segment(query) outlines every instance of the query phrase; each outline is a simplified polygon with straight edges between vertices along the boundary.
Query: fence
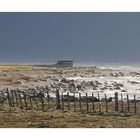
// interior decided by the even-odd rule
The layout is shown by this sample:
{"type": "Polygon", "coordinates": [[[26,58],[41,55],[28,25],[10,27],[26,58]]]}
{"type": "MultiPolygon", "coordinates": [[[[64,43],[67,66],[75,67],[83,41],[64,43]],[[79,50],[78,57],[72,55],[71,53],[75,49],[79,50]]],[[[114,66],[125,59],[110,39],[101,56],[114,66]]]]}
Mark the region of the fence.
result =
{"type": "Polygon", "coordinates": [[[114,94],[114,97],[110,97],[108,98],[106,94],[103,95],[105,96],[101,98],[99,93],[96,97],[93,93],[89,96],[86,92],[84,97],[83,95],[82,97],[81,93],[71,93],[67,92],[67,94],[61,93],[57,89],[55,95],[56,96],[51,97],[51,93],[47,91],[36,94],[36,92],[31,92],[33,93],[17,90],[11,90],[7,89],[6,92],[6,96],[0,96],[0,110],[5,110],[10,108],[15,108],[30,110],[40,110],[45,111],[54,110],[69,111],[69,110],[85,112],[128,112],[136,114],[139,114],[140,110],[140,101],[136,100],[136,96],[135,94],[133,98],[129,99],[129,95],[128,94],[125,98],[122,93],[120,95],[117,93],[114,94]]]}

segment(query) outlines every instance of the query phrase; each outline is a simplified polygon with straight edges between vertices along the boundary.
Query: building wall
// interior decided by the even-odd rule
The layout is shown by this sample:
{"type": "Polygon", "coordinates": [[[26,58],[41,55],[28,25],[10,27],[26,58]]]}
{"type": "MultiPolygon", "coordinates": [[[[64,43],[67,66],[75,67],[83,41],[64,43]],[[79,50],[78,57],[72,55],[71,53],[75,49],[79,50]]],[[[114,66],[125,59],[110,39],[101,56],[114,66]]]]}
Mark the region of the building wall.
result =
{"type": "Polygon", "coordinates": [[[57,61],[57,62],[56,66],[59,67],[73,67],[73,61],[69,60],[61,60],[57,61]]]}

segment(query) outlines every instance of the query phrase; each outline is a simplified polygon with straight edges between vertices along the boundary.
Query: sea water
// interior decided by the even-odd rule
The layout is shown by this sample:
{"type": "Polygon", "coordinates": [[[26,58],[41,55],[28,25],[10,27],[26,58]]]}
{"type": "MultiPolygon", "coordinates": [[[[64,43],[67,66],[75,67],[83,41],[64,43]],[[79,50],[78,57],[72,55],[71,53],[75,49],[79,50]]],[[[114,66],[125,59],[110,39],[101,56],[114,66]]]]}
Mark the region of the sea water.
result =
{"type": "Polygon", "coordinates": [[[140,63],[78,63],[73,66],[77,66],[90,67],[95,66],[102,69],[106,69],[119,70],[134,71],[140,71],[140,63]]]}
{"type": "MultiPolygon", "coordinates": [[[[96,97],[98,94],[99,93],[102,98],[106,93],[107,97],[114,97],[114,93],[117,92],[118,92],[119,96],[120,99],[121,95],[120,97],[121,93],[125,99],[128,93],[130,99],[132,99],[134,98],[134,94],[136,95],[136,99],[140,99],[140,76],[133,76],[129,75],[131,76],[115,77],[110,76],[98,77],[71,77],[67,79],[71,79],[78,80],[80,84],[83,81],[92,81],[94,82],[95,80],[103,84],[96,90],[90,89],[85,90],[80,93],[84,96],[86,92],[90,96],[91,96],[93,92],[96,97]],[[122,84],[125,85],[118,90],[114,89],[113,90],[107,89],[101,90],[101,89],[104,85],[105,81],[106,83],[107,81],[108,85],[112,85],[112,83],[116,82],[118,84],[122,84]],[[123,91],[125,90],[126,92],[123,91]]],[[[115,64],[90,64],[78,65],[80,66],[89,67],[94,66],[98,67],[102,69],[108,69],[117,70],[125,72],[140,72],[140,64],[122,64],[119,63],[115,64]]]]}

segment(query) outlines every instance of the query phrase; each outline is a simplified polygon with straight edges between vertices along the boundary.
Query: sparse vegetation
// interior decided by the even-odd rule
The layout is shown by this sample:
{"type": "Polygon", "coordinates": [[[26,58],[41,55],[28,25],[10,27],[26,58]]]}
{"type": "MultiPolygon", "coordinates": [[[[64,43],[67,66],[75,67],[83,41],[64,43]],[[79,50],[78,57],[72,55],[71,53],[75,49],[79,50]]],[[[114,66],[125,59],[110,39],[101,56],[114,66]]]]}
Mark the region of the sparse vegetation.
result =
{"type": "MultiPolygon", "coordinates": [[[[134,115],[134,109],[130,108],[132,113],[127,113],[127,106],[125,101],[124,104],[124,112],[114,112],[114,103],[108,101],[108,114],[105,109],[105,103],[101,103],[101,107],[102,109],[100,113],[99,110],[98,101],[95,105],[95,112],[91,111],[92,109],[92,103],[89,103],[89,112],[86,111],[86,102],[82,103],[82,109],[85,111],[80,111],[77,107],[75,112],[73,108],[73,103],[70,103],[70,108],[69,112],[68,109],[67,103],[65,103],[64,110],[57,111],[54,107],[56,102],[50,102],[51,105],[53,105],[53,108],[42,110],[36,110],[36,106],[33,101],[33,106],[34,106],[32,110],[26,109],[24,106],[24,109],[20,109],[20,107],[9,107],[7,102],[0,111],[0,127],[3,128],[60,128],[140,128],[140,114],[134,115]]],[[[60,68],[42,67],[26,65],[0,65],[0,74],[1,78],[0,80],[1,84],[1,88],[13,87],[14,85],[17,89],[17,86],[28,89],[31,85],[33,87],[36,85],[41,85],[49,83],[55,83],[65,76],[78,76],[93,75],[91,76],[105,74],[110,75],[109,70],[103,70],[96,68],[91,68],[91,70],[84,68],[60,68]],[[18,82],[23,84],[17,84],[13,85],[13,84],[18,82]],[[54,77],[57,75],[59,77],[54,77]]],[[[139,103],[137,103],[137,108],[139,112],[139,103]]],[[[79,103],[77,101],[76,106],[79,106],[79,103]]],[[[119,108],[121,108],[121,102],[120,104],[119,108]]],[[[45,103],[48,105],[48,102],[45,103]]],[[[134,104],[131,105],[134,106],[134,104]]],[[[65,83],[60,83],[63,84],[65,83]]]]}
{"type": "Polygon", "coordinates": [[[17,110],[17,111],[10,109],[12,110],[6,111],[1,111],[0,114],[0,127],[3,128],[139,128],[140,126],[140,116],[136,115],[124,114],[109,114],[103,113],[102,115],[96,114],[90,114],[78,112],[64,111],[66,112],[56,111],[47,111],[45,112],[32,110],[28,111],[24,110],[17,110]]]}
{"type": "Polygon", "coordinates": [[[14,64],[16,65],[12,64],[14,65],[10,64],[12,65],[6,64],[8,65],[4,64],[3,65],[1,64],[0,66],[0,70],[7,71],[14,70],[12,71],[26,70],[32,70],[32,66],[28,65],[20,65],[14,64]]]}

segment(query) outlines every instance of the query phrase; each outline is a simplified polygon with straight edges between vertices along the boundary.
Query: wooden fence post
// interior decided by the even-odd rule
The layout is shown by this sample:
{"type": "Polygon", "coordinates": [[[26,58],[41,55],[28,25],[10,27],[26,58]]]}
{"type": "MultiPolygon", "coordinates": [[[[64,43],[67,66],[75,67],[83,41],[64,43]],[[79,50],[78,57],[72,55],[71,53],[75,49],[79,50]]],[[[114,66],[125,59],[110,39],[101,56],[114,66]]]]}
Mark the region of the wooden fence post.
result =
{"type": "Polygon", "coordinates": [[[0,111],[2,111],[2,100],[0,95],[0,111]]]}
{"type": "Polygon", "coordinates": [[[80,112],[82,110],[81,105],[81,93],[79,93],[79,104],[80,112]]]}
{"type": "Polygon", "coordinates": [[[23,92],[24,96],[24,101],[26,109],[28,109],[26,98],[25,92],[24,94],[23,92]]]}
{"type": "Polygon", "coordinates": [[[48,105],[48,109],[50,109],[50,96],[48,91],[47,90],[47,95],[48,105]]]}
{"type": "Polygon", "coordinates": [[[99,93],[98,93],[99,105],[99,112],[101,112],[100,98],[99,93]]]}
{"type": "Polygon", "coordinates": [[[75,97],[75,93],[73,93],[74,99],[74,111],[76,111],[76,106],[75,97]]]}
{"type": "Polygon", "coordinates": [[[118,92],[115,92],[115,111],[118,111],[118,92]]]}
{"type": "Polygon", "coordinates": [[[30,95],[31,94],[28,94],[31,107],[32,108],[33,108],[32,99],[30,95]]]}
{"type": "Polygon", "coordinates": [[[64,111],[64,104],[63,95],[63,91],[61,96],[62,96],[61,102],[62,100],[62,111],[64,111]]]}
{"type": "Polygon", "coordinates": [[[11,107],[12,106],[10,93],[9,89],[7,87],[7,96],[9,107],[11,107]]]}
{"type": "Polygon", "coordinates": [[[16,106],[14,104],[14,97],[13,90],[11,90],[11,95],[12,103],[12,107],[16,106]]]}
{"type": "Polygon", "coordinates": [[[92,104],[93,102],[92,106],[93,112],[95,110],[94,101],[94,94],[92,92],[92,104]]]}
{"type": "Polygon", "coordinates": [[[122,113],[124,111],[123,106],[123,97],[121,93],[121,107],[122,113]]]}
{"type": "Polygon", "coordinates": [[[134,95],[134,101],[135,113],[135,115],[137,111],[136,106],[136,95],[134,95]]]}
{"type": "Polygon", "coordinates": [[[38,111],[39,108],[37,100],[35,93],[36,92],[33,92],[34,96],[34,98],[37,109],[38,111]]]}
{"type": "Polygon", "coordinates": [[[19,106],[18,103],[18,101],[17,92],[15,92],[16,104],[17,108],[19,106]]]}
{"type": "Polygon", "coordinates": [[[127,93],[127,101],[128,113],[130,111],[129,104],[129,95],[127,93]]]}
{"type": "Polygon", "coordinates": [[[67,96],[68,106],[68,110],[70,110],[69,98],[69,92],[67,92],[67,96]]]}
{"type": "Polygon", "coordinates": [[[23,106],[21,96],[20,91],[19,93],[19,98],[20,104],[20,108],[23,109],[23,106]]]}
{"type": "Polygon", "coordinates": [[[44,104],[43,93],[39,93],[41,94],[41,100],[42,106],[42,110],[44,110],[44,104]]]}
{"type": "Polygon", "coordinates": [[[88,94],[86,92],[86,100],[87,112],[89,111],[89,107],[88,100],[88,94]]]}
{"type": "Polygon", "coordinates": [[[108,108],[107,97],[105,93],[105,100],[106,108],[106,112],[108,112],[108,108]]]}
{"type": "Polygon", "coordinates": [[[60,110],[61,109],[60,100],[59,90],[56,90],[56,109],[60,110]]]}

